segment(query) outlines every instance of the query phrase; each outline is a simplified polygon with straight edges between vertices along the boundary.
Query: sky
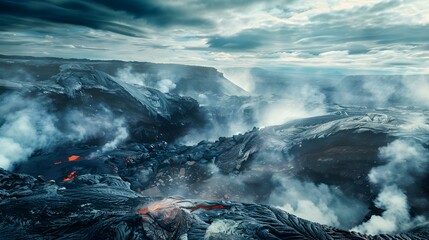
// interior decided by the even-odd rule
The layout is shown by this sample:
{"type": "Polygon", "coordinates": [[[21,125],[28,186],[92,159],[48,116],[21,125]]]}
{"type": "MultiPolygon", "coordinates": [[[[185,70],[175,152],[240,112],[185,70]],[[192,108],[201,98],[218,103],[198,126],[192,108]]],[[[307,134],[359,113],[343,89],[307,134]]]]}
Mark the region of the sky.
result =
{"type": "Polygon", "coordinates": [[[131,61],[143,61],[211,66],[220,68],[231,67],[306,67],[320,69],[326,68],[342,70],[347,69],[366,71],[382,71],[405,74],[418,74],[429,73],[429,5],[426,0],[280,0],[267,1],[247,0],[183,0],[179,1],[115,0],[0,0],[0,55],[48,56],[70,58],[111,59],[131,61]]]}

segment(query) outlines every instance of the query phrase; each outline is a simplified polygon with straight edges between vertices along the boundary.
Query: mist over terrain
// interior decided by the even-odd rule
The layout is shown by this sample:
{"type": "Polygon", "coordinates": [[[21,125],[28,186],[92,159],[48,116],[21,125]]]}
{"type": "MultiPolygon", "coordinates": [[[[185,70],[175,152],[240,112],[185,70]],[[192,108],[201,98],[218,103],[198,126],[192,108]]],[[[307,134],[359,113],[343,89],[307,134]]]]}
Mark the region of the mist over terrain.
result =
{"type": "Polygon", "coordinates": [[[319,0],[305,1],[283,0],[258,1],[194,0],[166,1],[142,0],[0,0],[0,240],[31,239],[64,239],[243,240],[322,239],[385,240],[429,240],[429,4],[424,0],[319,0]]]}
{"type": "MultiPolygon", "coordinates": [[[[165,198],[173,195],[191,199],[219,200],[270,205],[302,218],[318,223],[366,234],[394,234],[407,232],[426,223],[429,216],[428,189],[426,185],[429,170],[428,157],[429,130],[425,90],[429,83],[429,76],[371,75],[342,76],[338,75],[317,75],[313,76],[263,69],[230,69],[224,74],[213,68],[180,65],[111,61],[97,61],[50,58],[30,58],[2,56],[0,63],[0,144],[0,167],[11,171],[55,180],[66,187],[91,176],[113,175],[126,182],[130,189],[143,196],[165,198]],[[224,76],[238,77],[231,81],[224,76]]],[[[234,222],[219,223],[209,226],[208,231],[231,231],[237,227],[234,222]]]]}

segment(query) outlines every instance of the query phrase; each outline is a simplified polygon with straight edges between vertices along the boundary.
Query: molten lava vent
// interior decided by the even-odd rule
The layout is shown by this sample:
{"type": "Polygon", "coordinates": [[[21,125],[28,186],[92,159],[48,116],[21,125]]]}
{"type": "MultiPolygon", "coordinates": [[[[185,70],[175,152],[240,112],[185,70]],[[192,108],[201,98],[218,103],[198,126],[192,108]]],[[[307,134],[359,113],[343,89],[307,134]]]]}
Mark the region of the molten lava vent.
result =
{"type": "Polygon", "coordinates": [[[75,161],[80,159],[80,156],[74,155],[72,155],[68,157],[68,161],[75,161]]]}
{"type": "Polygon", "coordinates": [[[73,171],[69,173],[63,180],[65,182],[72,180],[77,176],[77,171],[73,171]]]}

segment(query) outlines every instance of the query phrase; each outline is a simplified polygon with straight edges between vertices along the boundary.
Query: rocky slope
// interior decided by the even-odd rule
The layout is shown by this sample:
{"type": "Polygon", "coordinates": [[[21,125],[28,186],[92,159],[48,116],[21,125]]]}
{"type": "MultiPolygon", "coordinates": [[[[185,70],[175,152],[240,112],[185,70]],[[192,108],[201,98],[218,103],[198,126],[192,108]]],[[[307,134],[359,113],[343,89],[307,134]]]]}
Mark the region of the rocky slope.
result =
{"type": "Polygon", "coordinates": [[[24,238],[39,239],[53,238],[58,239],[201,239],[360,239],[428,239],[428,229],[425,225],[403,234],[395,235],[368,236],[322,225],[304,220],[275,208],[263,205],[253,204],[245,204],[227,201],[208,201],[177,198],[158,199],[145,197],[129,189],[129,185],[117,177],[106,175],[83,175],[78,177],[66,187],[57,186],[54,182],[47,182],[40,178],[36,179],[27,175],[14,174],[0,169],[0,235],[4,239],[20,239],[24,238]]]}

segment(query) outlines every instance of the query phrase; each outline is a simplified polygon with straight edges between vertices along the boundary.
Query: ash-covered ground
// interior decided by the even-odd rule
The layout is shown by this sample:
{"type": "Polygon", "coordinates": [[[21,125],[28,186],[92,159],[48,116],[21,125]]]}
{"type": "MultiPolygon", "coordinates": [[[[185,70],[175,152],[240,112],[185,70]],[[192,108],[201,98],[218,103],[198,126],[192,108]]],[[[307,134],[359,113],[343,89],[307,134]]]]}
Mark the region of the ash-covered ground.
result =
{"type": "Polygon", "coordinates": [[[1,56],[0,63],[0,167],[0,226],[0,239],[429,239],[429,186],[429,150],[428,99],[425,93],[429,88],[429,76],[351,76],[293,81],[293,76],[268,75],[259,68],[253,72],[254,87],[252,91],[243,90],[214,68],[150,63],[11,57],[1,56]]]}

